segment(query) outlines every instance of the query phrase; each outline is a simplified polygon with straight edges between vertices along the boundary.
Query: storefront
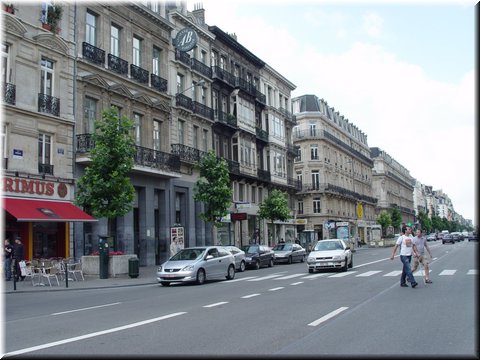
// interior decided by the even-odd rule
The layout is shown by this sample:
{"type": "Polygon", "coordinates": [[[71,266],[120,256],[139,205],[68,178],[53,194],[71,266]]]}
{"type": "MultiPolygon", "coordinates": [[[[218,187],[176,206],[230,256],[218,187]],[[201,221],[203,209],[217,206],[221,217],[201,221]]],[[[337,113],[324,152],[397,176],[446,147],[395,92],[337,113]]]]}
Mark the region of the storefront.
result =
{"type": "Polygon", "coordinates": [[[68,257],[72,256],[73,240],[72,222],[96,221],[96,219],[87,214],[77,207],[70,201],[72,184],[66,182],[4,176],[2,180],[2,204],[4,220],[4,238],[8,238],[12,241],[17,236],[21,237],[25,250],[25,257],[29,260],[35,258],[68,257]]]}

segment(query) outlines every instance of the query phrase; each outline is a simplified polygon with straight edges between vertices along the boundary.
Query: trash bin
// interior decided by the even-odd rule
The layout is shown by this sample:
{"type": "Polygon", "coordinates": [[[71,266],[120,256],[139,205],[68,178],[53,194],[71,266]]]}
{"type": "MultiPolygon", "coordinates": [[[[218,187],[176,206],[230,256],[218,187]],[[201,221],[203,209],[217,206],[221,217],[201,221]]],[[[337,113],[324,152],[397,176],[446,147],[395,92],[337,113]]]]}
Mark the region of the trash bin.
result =
{"type": "Polygon", "coordinates": [[[98,245],[99,253],[99,275],[100,279],[107,279],[108,277],[109,263],[109,250],[107,238],[106,236],[99,236],[99,241],[98,245]]]}
{"type": "Polygon", "coordinates": [[[132,278],[137,278],[139,275],[139,262],[138,258],[130,258],[128,263],[129,275],[132,278]]]}

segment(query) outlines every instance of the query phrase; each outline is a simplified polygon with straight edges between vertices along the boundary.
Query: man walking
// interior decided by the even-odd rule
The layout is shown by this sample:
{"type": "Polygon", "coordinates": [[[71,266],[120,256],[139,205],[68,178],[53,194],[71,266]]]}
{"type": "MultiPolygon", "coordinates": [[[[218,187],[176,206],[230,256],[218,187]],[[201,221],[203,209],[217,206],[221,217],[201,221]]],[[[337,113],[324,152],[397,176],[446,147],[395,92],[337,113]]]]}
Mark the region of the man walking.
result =
{"type": "Polygon", "coordinates": [[[425,248],[432,259],[432,255],[427,243],[425,237],[422,236],[422,231],[417,228],[416,235],[413,239],[413,242],[416,247],[419,256],[413,258],[412,274],[416,271],[420,263],[421,263],[424,269],[425,283],[432,283],[429,277],[428,259],[425,255],[425,248]]]}
{"type": "Polygon", "coordinates": [[[399,237],[395,245],[392,253],[391,260],[393,260],[396,252],[397,248],[400,247],[400,259],[403,265],[402,272],[400,280],[400,287],[409,287],[406,283],[406,278],[410,283],[413,289],[419,284],[415,280],[410,265],[412,255],[418,256],[415,244],[413,243],[413,239],[411,233],[411,226],[402,227],[402,233],[404,234],[399,237]]]}
{"type": "Polygon", "coordinates": [[[12,262],[13,248],[10,243],[10,239],[5,239],[4,244],[4,258],[5,256],[4,263],[4,272],[6,281],[10,281],[11,279],[12,271],[11,265],[12,267],[12,262]]]}
{"type": "Polygon", "coordinates": [[[24,260],[24,247],[20,237],[18,235],[15,240],[14,249],[14,264],[16,272],[15,277],[15,281],[19,280],[24,281],[25,277],[26,276],[22,275],[21,276],[20,261],[24,260]]]}

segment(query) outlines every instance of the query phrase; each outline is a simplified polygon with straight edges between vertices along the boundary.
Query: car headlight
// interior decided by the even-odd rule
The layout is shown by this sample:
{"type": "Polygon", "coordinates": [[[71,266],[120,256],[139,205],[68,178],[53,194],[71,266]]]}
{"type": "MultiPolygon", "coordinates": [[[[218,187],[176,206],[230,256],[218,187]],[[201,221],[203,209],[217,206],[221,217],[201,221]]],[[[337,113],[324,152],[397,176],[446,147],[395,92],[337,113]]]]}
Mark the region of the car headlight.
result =
{"type": "Polygon", "coordinates": [[[343,260],[343,256],[341,255],[335,255],[337,256],[333,256],[333,260],[338,261],[339,261],[343,260]]]}
{"type": "Polygon", "coordinates": [[[247,261],[251,261],[251,257],[245,257],[246,262],[247,261]]]}
{"type": "Polygon", "coordinates": [[[180,270],[182,271],[193,271],[194,267],[193,265],[189,265],[185,266],[185,267],[180,270]]]}
{"type": "Polygon", "coordinates": [[[308,257],[307,259],[307,263],[314,263],[315,262],[315,258],[313,257],[308,257]]]}

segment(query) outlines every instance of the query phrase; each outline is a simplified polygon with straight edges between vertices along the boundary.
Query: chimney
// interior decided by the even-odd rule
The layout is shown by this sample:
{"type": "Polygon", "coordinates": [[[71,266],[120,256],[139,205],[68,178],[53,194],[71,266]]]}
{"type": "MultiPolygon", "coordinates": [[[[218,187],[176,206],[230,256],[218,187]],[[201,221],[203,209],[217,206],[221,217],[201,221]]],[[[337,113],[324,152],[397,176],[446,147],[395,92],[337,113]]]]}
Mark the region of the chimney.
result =
{"type": "Polygon", "coordinates": [[[193,16],[198,20],[201,25],[205,24],[205,11],[203,8],[203,4],[201,3],[198,3],[194,4],[194,9],[192,12],[193,16]]]}

